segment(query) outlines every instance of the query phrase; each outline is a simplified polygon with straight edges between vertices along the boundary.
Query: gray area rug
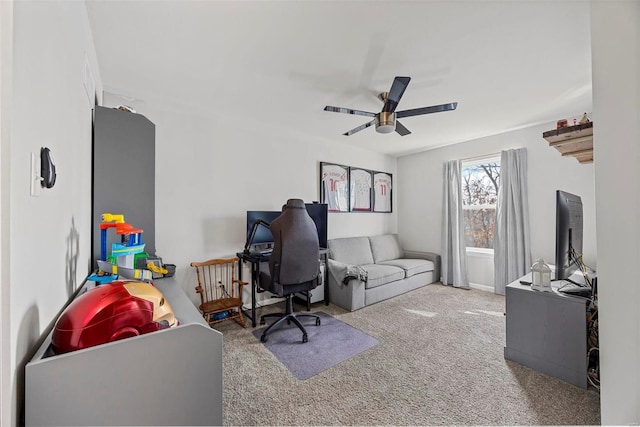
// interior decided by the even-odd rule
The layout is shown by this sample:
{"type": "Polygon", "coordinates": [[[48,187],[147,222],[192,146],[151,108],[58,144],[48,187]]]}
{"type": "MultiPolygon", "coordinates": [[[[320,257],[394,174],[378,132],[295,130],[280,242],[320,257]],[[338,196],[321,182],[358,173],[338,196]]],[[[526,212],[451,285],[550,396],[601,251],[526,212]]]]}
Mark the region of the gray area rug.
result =
{"type": "MultiPolygon", "coordinates": [[[[524,425],[600,425],[599,393],[593,389],[585,390],[504,359],[505,329],[505,300],[503,296],[479,290],[464,290],[433,284],[353,312],[347,312],[333,305],[313,304],[311,312],[323,311],[377,339],[380,343],[304,381],[298,380],[253,334],[250,325],[245,330],[234,322],[225,322],[215,325],[224,335],[223,372],[224,425],[524,425]]],[[[258,309],[258,314],[283,310],[283,304],[258,309]]]]}
{"type": "MultiPolygon", "coordinates": [[[[263,343],[279,361],[285,365],[298,380],[305,380],[378,344],[378,340],[355,328],[323,312],[313,312],[321,317],[321,326],[316,326],[313,318],[299,318],[308,333],[308,343],[302,343],[302,332],[293,323],[280,325],[277,329],[270,332],[266,343],[263,343]]],[[[253,331],[253,335],[259,340],[262,333],[267,326],[253,331]]]]}

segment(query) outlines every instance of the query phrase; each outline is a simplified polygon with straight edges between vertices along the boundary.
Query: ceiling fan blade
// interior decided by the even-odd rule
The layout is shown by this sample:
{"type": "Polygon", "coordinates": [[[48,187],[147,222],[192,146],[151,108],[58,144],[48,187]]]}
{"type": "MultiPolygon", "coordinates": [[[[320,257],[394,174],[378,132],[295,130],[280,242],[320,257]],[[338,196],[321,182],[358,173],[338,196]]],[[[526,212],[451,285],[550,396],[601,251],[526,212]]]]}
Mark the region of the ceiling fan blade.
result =
{"type": "Polygon", "coordinates": [[[396,119],[396,128],[395,130],[399,135],[404,136],[405,136],[412,133],[404,126],[398,121],[396,119]]]}
{"type": "Polygon", "coordinates": [[[397,76],[394,80],[390,90],[387,96],[387,99],[383,108],[382,112],[394,112],[409,83],[411,79],[410,77],[403,77],[397,76]]]}
{"type": "Polygon", "coordinates": [[[375,117],[375,113],[352,109],[339,107],[329,106],[325,106],[324,111],[326,111],[356,115],[371,117],[375,117]]]}
{"type": "Polygon", "coordinates": [[[371,126],[375,123],[375,120],[373,120],[369,122],[355,128],[343,134],[345,136],[349,136],[353,134],[371,126]]]}
{"type": "Polygon", "coordinates": [[[453,110],[457,109],[457,102],[433,106],[413,109],[400,111],[396,112],[397,118],[401,118],[419,115],[441,112],[453,110]]]}

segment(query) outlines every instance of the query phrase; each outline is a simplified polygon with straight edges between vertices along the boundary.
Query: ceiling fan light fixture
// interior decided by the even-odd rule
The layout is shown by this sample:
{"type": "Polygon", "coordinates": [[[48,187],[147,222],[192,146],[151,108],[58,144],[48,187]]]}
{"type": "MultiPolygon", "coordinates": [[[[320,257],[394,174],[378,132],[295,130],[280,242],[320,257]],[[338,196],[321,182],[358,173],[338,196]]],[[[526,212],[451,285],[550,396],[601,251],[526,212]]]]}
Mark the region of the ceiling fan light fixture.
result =
{"type": "Polygon", "coordinates": [[[380,112],[375,115],[375,121],[376,131],[379,133],[386,134],[394,132],[396,128],[396,116],[395,112],[380,112]]]}
{"type": "Polygon", "coordinates": [[[457,102],[427,107],[409,109],[396,112],[396,109],[411,79],[410,77],[396,76],[389,91],[380,93],[378,97],[384,104],[381,112],[376,113],[348,108],[329,106],[325,106],[324,111],[364,116],[373,119],[343,134],[343,135],[348,136],[352,135],[375,124],[376,133],[387,134],[395,132],[401,136],[405,136],[412,133],[401,123],[396,121],[396,118],[403,118],[434,113],[455,110],[457,106],[457,102]]]}

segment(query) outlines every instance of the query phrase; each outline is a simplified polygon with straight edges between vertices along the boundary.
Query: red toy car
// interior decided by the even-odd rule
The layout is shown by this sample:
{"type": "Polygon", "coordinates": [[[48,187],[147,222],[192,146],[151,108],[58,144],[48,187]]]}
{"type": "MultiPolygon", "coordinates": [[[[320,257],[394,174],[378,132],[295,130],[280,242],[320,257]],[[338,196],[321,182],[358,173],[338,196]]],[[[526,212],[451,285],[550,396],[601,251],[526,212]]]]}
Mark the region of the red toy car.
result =
{"type": "Polygon", "coordinates": [[[88,291],[73,301],[63,312],[55,324],[52,336],[52,346],[55,353],[60,354],[168,328],[177,324],[172,308],[165,300],[161,292],[149,283],[136,281],[118,280],[97,287],[88,291]]]}

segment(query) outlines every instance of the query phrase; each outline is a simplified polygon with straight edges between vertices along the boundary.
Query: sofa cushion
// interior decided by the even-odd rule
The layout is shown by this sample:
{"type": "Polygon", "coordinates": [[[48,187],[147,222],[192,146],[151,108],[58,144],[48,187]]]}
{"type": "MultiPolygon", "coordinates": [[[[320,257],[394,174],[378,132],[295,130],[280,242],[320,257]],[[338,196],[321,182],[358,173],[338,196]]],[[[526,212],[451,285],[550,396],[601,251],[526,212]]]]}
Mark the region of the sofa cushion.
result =
{"type": "Polygon", "coordinates": [[[328,248],[330,252],[330,258],[343,263],[353,265],[358,265],[371,264],[374,262],[368,237],[350,237],[348,238],[342,238],[332,239],[328,241],[328,248]]]}
{"type": "Polygon", "coordinates": [[[404,269],[406,277],[411,277],[417,274],[424,273],[424,272],[433,271],[435,267],[433,262],[428,260],[420,259],[395,259],[381,262],[380,265],[389,265],[398,267],[404,269]]]}
{"type": "Polygon", "coordinates": [[[388,234],[384,235],[374,236],[369,237],[374,263],[379,263],[384,261],[401,258],[404,256],[403,251],[399,243],[398,236],[395,234],[388,234]]]}
{"type": "Polygon", "coordinates": [[[388,283],[403,279],[405,277],[405,273],[403,269],[390,265],[370,264],[360,266],[367,271],[368,279],[365,285],[365,289],[369,289],[384,285],[388,283]]]}

